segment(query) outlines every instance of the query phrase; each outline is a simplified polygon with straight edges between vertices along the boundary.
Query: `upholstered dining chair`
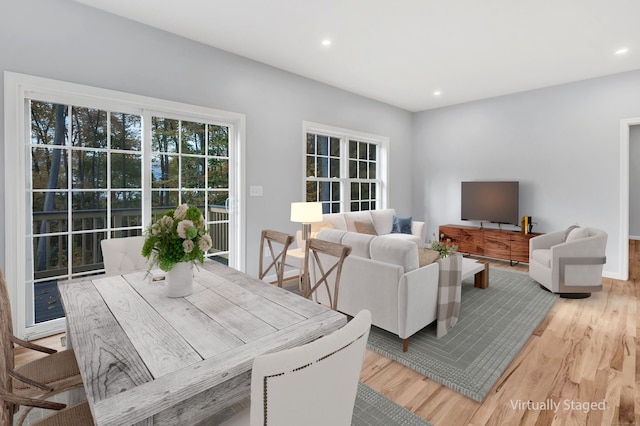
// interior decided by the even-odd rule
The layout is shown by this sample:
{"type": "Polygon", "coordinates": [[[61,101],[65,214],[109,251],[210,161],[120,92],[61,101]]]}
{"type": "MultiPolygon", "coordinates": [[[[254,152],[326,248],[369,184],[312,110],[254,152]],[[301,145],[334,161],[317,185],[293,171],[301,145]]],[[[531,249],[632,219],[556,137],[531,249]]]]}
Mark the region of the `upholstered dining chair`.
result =
{"type": "MultiPolygon", "coordinates": [[[[10,301],[6,281],[0,269],[0,318],[2,322],[0,326],[0,400],[2,400],[2,409],[0,425],[13,425],[13,416],[19,406],[43,408],[57,410],[65,408],[64,404],[53,403],[43,400],[57,394],[83,386],[73,350],[58,351],[28,342],[13,336],[10,301]],[[14,363],[14,344],[48,354],[44,357],[37,359],[17,368],[14,363]]],[[[60,414],[57,419],[67,420],[81,415],[88,406],[84,408],[80,406],[60,414]]],[[[21,415],[16,424],[21,425],[24,421],[31,408],[27,408],[21,415]]],[[[91,423],[75,423],[62,421],[62,423],[43,423],[46,424],[93,424],[91,423]]]]}
{"type": "Polygon", "coordinates": [[[143,271],[147,270],[148,266],[148,259],[141,254],[145,240],[145,236],[132,236],[134,237],[114,238],[101,240],[101,246],[105,271],[107,275],[125,274],[130,272],[143,271]]]}
{"type": "Polygon", "coordinates": [[[262,230],[261,237],[259,259],[259,279],[263,280],[272,268],[276,274],[278,287],[282,287],[284,278],[284,274],[287,251],[294,240],[294,236],[282,232],[271,230],[262,230]],[[268,265],[265,261],[265,244],[269,251],[268,256],[268,265]]]}
{"type": "Polygon", "coordinates": [[[241,411],[222,425],[228,426],[243,425],[303,425],[307,426],[342,425],[350,425],[357,392],[357,387],[371,324],[371,313],[367,310],[362,310],[343,328],[305,345],[258,357],[254,360],[251,378],[251,397],[250,408],[241,411]]]}
{"type": "Polygon", "coordinates": [[[352,248],[349,246],[323,240],[311,238],[307,240],[305,248],[305,255],[303,277],[303,296],[309,298],[315,293],[315,300],[321,303],[326,303],[332,310],[337,310],[339,291],[340,277],[344,260],[351,252],[352,248]]]}

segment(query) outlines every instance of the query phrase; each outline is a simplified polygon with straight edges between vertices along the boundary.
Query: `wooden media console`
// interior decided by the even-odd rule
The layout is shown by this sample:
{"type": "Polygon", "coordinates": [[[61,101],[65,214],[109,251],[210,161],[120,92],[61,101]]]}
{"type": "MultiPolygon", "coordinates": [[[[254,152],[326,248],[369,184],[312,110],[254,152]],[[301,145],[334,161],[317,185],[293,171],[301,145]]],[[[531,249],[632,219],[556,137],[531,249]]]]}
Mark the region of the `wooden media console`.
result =
{"type": "Polygon", "coordinates": [[[451,244],[455,244],[458,248],[458,252],[473,255],[498,259],[507,260],[511,262],[520,262],[529,263],[529,240],[534,237],[542,234],[536,233],[525,234],[518,231],[494,229],[483,228],[459,225],[444,225],[439,227],[440,240],[443,241],[451,240],[451,244]]]}

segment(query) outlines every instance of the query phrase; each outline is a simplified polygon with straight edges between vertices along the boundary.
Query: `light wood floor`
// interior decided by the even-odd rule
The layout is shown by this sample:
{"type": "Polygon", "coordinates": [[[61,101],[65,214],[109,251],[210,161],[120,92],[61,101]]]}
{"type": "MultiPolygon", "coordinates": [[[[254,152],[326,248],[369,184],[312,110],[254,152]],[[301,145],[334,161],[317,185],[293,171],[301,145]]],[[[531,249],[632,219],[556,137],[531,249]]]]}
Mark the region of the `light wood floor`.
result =
{"type": "MultiPolygon", "coordinates": [[[[639,332],[638,312],[640,296],[640,241],[630,241],[630,281],[604,280],[604,290],[587,299],[577,300],[560,299],[537,329],[482,403],[475,402],[393,361],[367,350],[361,376],[362,382],[437,426],[464,425],[611,425],[640,426],[640,351],[637,339],[639,332]],[[545,410],[542,404],[550,405],[549,401],[559,405],[557,412],[545,410]],[[594,407],[585,408],[585,404],[596,403],[594,407]]],[[[38,342],[48,346],[60,348],[60,336],[52,336],[38,342]]],[[[22,363],[34,358],[33,354],[17,350],[16,363],[22,363]]],[[[494,261],[493,266],[510,267],[508,263],[494,261]]],[[[521,264],[512,268],[526,271],[528,266],[521,264]]]]}

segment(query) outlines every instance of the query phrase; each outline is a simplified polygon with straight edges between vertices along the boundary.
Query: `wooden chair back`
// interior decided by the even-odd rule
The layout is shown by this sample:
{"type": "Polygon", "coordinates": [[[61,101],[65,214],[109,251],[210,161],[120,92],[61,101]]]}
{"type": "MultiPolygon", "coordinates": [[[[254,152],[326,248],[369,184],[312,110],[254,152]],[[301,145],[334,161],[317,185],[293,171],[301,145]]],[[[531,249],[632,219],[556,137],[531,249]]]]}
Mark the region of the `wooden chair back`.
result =
{"type": "Polygon", "coordinates": [[[261,238],[259,258],[259,279],[264,279],[268,272],[273,268],[276,274],[278,287],[282,287],[284,276],[284,271],[287,251],[294,240],[294,236],[282,232],[271,230],[263,230],[261,234],[261,238]],[[271,261],[265,265],[265,244],[268,248],[271,261]]]}
{"type": "Polygon", "coordinates": [[[306,241],[303,280],[303,296],[308,298],[322,287],[326,291],[331,310],[337,310],[340,279],[343,263],[345,259],[351,252],[351,247],[333,242],[311,238],[306,241]],[[312,258],[316,269],[315,279],[311,282],[310,268],[312,258]],[[333,277],[333,284],[329,281],[333,277]]]}
{"type": "Polygon", "coordinates": [[[12,379],[9,373],[14,367],[13,344],[11,340],[12,330],[12,319],[7,285],[2,270],[0,270],[0,372],[0,397],[2,404],[0,418],[0,425],[9,425],[13,424],[13,417],[16,407],[4,398],[5,394],[12,392],[12,379]]]}

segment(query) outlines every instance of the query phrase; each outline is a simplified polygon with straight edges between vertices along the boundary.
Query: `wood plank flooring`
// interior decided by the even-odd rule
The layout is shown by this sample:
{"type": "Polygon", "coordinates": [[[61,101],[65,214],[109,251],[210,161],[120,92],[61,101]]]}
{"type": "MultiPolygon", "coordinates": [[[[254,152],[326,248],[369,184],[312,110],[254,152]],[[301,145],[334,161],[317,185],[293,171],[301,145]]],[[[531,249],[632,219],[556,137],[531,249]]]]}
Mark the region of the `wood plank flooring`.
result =
{"type": "MultiPolygon", "coordinates": [[[[640,425],[640,357],[638,312],[640,301],[640,241],[630,241],[630,281],[604,279],[604,290],[582,300],[560,299],[540,325],[482,403],[475,402],[393,361],[367,350],[361,376],[362,382],[437,426],[464,425],[640,425]]],[[[17,349],[15,362],[24,363],[39,355],[17,349]]],[[[42,339],[38,343],[61,349],[60,335],[42,339]]],[[[508,262],[490,261],[493,266],[510,267],[508,262]]],[[[518,264],[511,268],[526,272],[527,264],[518,264]]]]}

